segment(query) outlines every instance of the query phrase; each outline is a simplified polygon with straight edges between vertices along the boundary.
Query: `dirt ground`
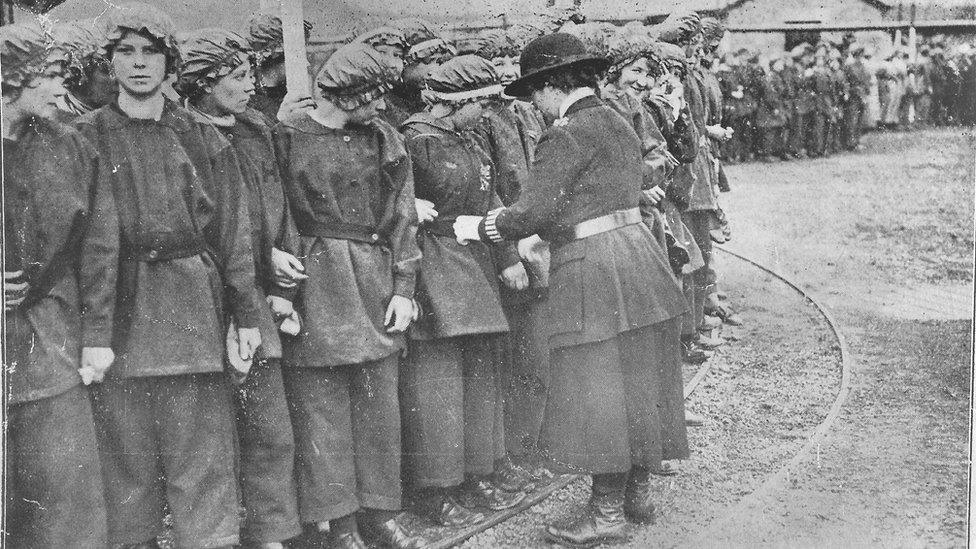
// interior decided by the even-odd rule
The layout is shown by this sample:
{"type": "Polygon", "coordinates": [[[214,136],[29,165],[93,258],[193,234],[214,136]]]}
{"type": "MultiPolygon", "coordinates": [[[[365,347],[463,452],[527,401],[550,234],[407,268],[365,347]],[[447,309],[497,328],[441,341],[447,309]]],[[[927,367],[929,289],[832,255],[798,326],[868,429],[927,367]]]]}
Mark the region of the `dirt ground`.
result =
{"type": "MultiPolygon", "coordinates": [[[[660,480],[658,524],[635,530],[630,547],[959,547],[967,545],[967,514],[972,319],[971,315],[973,268],[974,137],[972,131],[943,129],[909,133],[872,134],[865,138],[862,151],[816,160],[731,166],[727,171],[734,190],[721,198],[733,224],[734,238],[726,247],[754,258],[790,276],[833,312],[856,360],[850,395],[825,439],[782,485],[765,486],[762,498],[748,497],[797,452],[824,416],[839,388],[839,354],[832,336],[815,310],[782,284],[729,255],[719,254],[725,287],[747,321],[746,327],[725,334],[735,339],[717,355],[713,369],[689,402],[690,408],[708,417],[705,427],[691,431],[692,459],[679,464],[681,476],[660,480]],[[897,309],[885,306],[886,300],[906,301],[897,309]]],[[[468,547],[543,547],[543,524],[571,513],[585,502],[586,486],[581,481],[562,490],[540,505],[469,540],[468,547]]]]}

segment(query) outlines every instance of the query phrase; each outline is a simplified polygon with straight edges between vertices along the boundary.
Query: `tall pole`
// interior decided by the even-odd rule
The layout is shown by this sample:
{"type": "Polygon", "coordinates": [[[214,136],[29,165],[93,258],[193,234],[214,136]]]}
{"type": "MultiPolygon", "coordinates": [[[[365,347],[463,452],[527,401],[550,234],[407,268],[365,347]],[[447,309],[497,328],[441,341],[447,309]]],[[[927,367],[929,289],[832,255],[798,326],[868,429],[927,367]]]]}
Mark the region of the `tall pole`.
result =
{"type": "Polygon", "coordinates": [[[281,0],[280,9],[283,32],[283,43],[287,88],[289,94],[295,94],[299,96],[308,96],[311,92],[310,80],[308,73],[309,69],[305,38],[303,4],[303,0],[281,0]]]}

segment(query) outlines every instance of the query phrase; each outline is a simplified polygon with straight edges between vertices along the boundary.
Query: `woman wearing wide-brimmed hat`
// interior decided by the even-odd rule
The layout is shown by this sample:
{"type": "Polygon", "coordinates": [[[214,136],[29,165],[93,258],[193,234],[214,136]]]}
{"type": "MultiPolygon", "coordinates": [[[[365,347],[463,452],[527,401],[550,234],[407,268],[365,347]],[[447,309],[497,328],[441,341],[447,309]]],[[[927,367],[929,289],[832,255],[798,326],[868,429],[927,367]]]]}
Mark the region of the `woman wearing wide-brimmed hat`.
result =
{"type": "Polygon", "coordinates": [[[546,530],[551,541],[570,546],[586,546],[620,540],[627,534],[627,520],[644,523],[653,517],[647,474],[663,460],[688,456],[680,381],[673,394],[661,395],[662,376],[681,371],[673,365],[679,358],[678,316],[687,308],[665,253],[642,220],[638,206],[642,179],[641,145],[629,124],[595,96],[595,89],[607,60],[587,54],[582,43],[570,34],[556,33],[533,40],[521,55],[522,77],[505,88],[508,95],[529,97],[552,124],[539,141],[528,185],[515,205],[491,211],[486,217],[460,216],[454,226],[459,241],[509,242],[536,234],[551,243],[550,296],[547,321],[551,376],[540,444],[558,469],[593,475],[593,493],[585,512],[566,525],[550,525],[546,530]]]}

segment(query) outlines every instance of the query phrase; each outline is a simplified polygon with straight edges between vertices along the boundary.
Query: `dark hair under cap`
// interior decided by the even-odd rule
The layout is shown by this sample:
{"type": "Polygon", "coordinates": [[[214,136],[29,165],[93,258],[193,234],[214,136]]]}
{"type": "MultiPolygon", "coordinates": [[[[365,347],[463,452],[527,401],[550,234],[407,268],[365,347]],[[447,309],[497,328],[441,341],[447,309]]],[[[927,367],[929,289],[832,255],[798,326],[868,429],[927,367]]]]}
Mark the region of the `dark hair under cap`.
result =
{"type": "Polygon", "coordinates": [[[166,75],[175,72],[179,64],[180,56],[175,37],[175,25],[169,16],[153,6],[140,2],[131,2],[120,6],[109,13],[104,26],[104,50],[107,57],[111,59],[113,53],[120,40],[129,32],[143,34],[157,43],[163,50],[166,56],[166,75]]]}
{"type": "Polygon", "coordinates": [[[463,103],[486,97],[497,96],[502,92],[501,80],[494,67],[488,60],[476,55],[463,55],[451,59],[433,69],[425,79],[426,88],[423,92],[425,100],[430,103],[436,102],[463,103]]]}
{"type": "Polygon", "coordinates": [[[318,73],[315,80],[324,97],[345,110],[351,110],[375,100],[390,91],[399,80],[403,69],[403,62],[395,57],[381,53],[368,44],[360,43],[350,43],[338,49],[326,62],[318,73]]]}
{"type": "Polygon", "coordinates": [[[204,92],[205,87],[211,85],[221,78],[237,69],[240,65],[253,62],[253,54],[246,39],[237,33],[217,28],[208,28],[193,31],[184,37],[180,47],[183,62],[180,69],[180,75],[175,87],[178,93],[187,98],[194,100],[204,92]]]}
{"type": "Polygon", "coordinates": [[[4,95],[18,92],[34,78],[40,75],[53,63],[66,61],[63,51],[57,48],[55,40],[50,33],[33,20],[29,22],[0,26],[0,70],[2,70],[2,91],[4,95]]]}
{"type": "Polygon", "coordinates": [[[702,28],[700,16],[695,11],[679,11],[671,14],[663,21],[654,28],[657,34],[657,39],[661,41],[673,44],[684,45],[689,43],[693,40],[695,36],[701,32],[702,28]]]}

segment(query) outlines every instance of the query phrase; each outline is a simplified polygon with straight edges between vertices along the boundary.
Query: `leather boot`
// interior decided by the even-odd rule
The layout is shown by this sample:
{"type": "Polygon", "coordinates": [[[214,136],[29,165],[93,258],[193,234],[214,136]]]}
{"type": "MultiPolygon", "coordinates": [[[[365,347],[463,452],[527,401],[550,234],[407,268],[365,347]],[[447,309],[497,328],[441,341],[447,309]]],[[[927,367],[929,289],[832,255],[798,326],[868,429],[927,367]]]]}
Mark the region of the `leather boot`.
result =
{"type": "Polygon", "coordinates": [[[474,511],[465,507],[452,496],[444,496],[438,504],[431,517],[434,522],[442,526],[452,528],[461,528],[478,524],[486,520],[485,515],[479,512],[474,511]]]}
{"type": "Polygon", "coordinates": [[[535,490],[535,484],[526,470],[517,464],[507,455],[506,457],[498,461],[493,475],[494,483],[499,487],[508,492],[530,492],[535,490]]]}
{"type": "Polygon", "coordinates": [[[372,547],[388,549],[420,549],[429,545],[429,541],[419,536],[412,535],[394,518],[379,524],[369,520],[361,520],[360,530],[365,541],[372,547]]]}
{"type": "Polygon", "coordinates": [[[368,549],[358,532],[350,532],[340,533],[330,532],[327,538],[328,542],[327,549],[368,549]]]}
{"type": "Polygon", "coordinates": [[[651,487],[649,477],[645,475],[636,475],[632,473],[628,480],[624,495],[624,512],[627,520],[637,524],[653,524],[655,519],[655,507],[651,500],[651,487]]]}
{"type": "Polygon", "coordinates": [[[603,544],[610,544],[625,541],[628,534],[628,526],[624,511],[624,496],[621,492],[607,495],[593,495],[582,514],[566,526],[550,525],[546,527],[546,536],[549,541],[568,547],[579,548],[588,548],[603,544]]]}
{"type": "Polygon", "coordinates": [[[485,507],[493,511],[505,510],[516,506],[524,500],[526,496],[523,492],[509,492],[501,489],[490,481],[482,479],[483,480],[469,480],[464,483],[461,504],[468,508],[485,507]]]}

